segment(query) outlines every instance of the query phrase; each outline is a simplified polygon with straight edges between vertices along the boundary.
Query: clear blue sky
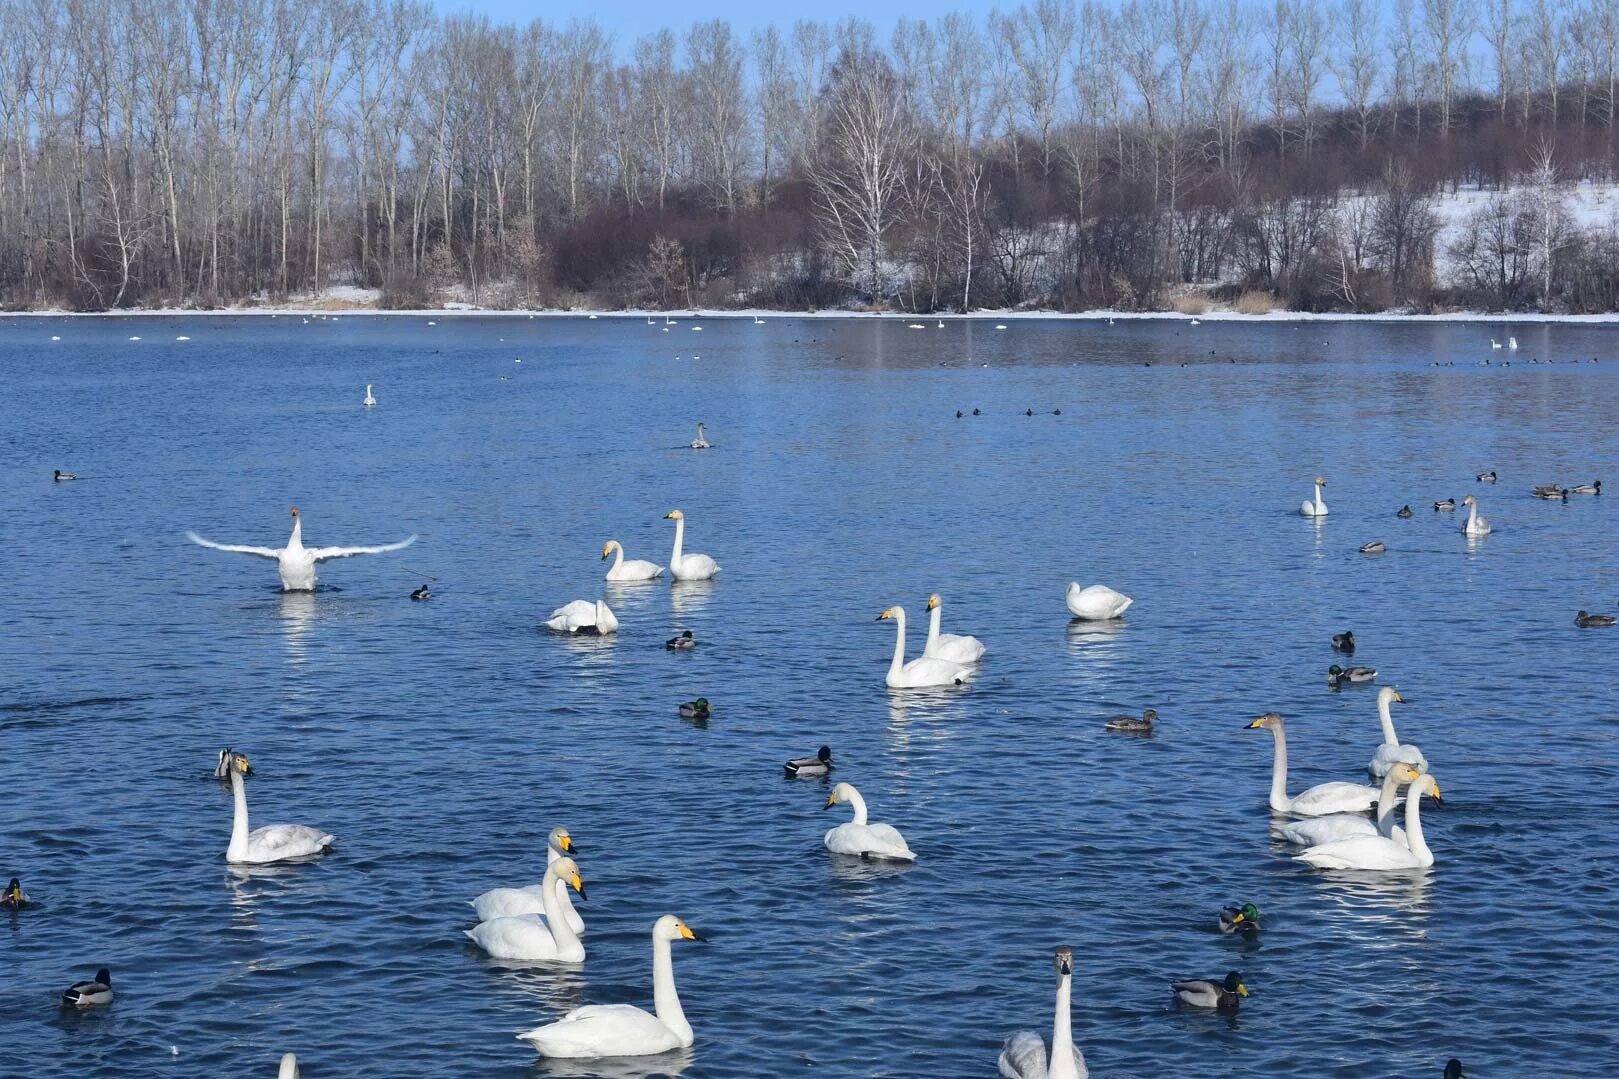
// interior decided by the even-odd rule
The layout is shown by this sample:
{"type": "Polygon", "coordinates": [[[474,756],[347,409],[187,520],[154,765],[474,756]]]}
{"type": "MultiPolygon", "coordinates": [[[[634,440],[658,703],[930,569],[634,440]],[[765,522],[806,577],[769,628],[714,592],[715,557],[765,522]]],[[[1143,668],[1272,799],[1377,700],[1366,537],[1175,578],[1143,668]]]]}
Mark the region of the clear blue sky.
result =
{"type": "MultiPolygon", "coordinates": [[[[995,5],[993,0],[974,0],[942,5],[921,0],[879,0],[875,3],[854,0],[800,0],[793,2],[761,3],[756,0],[687,0],[681,4],[649,0],[599,0],[577,4],[538,3],[534,0],[433,0],[440,12],[480,12],[497,22],[524,23],[538,16],[554,23],[564,23],[577,16],[592,16],[622,44],[649,30],[665,26],[680,29],[703,19],[724,18],[744,34],[772,23],[786,30],[799,17],[832,22],[857,14],[873,22],[882,37],[900,17],[932,18],[951,10],[986,12],[995,5]]],[[[1016,0],[1003,0],[1002,7],[1016,7],[1016,0]]]]}

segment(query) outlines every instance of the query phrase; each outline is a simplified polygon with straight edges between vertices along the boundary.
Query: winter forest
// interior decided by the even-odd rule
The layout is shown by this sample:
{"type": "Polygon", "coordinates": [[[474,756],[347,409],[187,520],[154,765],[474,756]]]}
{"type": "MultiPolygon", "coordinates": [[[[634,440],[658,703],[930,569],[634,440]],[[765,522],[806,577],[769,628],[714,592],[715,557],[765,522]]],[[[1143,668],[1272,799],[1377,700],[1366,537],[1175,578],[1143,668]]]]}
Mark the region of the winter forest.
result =
{"type": "Polygon", "coordinates": [[[1126,0],[1036,0],[981,17],[956,13],[879,30],[864,22],[785,24],[745,36],[717,21],[617,38],[589,20],[503,25],[399,0],[2,0],[0,23],[0,301],[7,309],[213,308],[364,289],[383,308],[459,303],[511,308],[1041,309],[1382,311],[1387,310],[1619,310],[1619,115],[1619,0],[1126,0]]]}

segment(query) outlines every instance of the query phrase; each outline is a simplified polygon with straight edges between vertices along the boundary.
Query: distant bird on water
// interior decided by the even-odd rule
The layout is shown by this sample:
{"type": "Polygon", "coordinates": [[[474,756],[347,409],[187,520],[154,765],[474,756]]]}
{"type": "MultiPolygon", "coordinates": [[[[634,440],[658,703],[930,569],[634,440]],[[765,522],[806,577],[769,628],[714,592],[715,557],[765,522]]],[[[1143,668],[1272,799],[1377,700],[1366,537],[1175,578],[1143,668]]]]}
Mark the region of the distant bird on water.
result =
{"type": "Polygon", "coordinates": [[[787,761],[783,768],[788,777],[803,777],[825,775],[831,770],[833,764],[830,746],[822,745],[815,756],[796,758],[787,761]]]}
{"type": "Polygon", "coordinates": [[[705,439],[704,426],[703,422],[697,422],[697,433],[696,437],[690,445],[691,449],[705,449],[710,448],[710,443],[705,439]]]}
{"type": "Polygon", "coordinates": [[[53,481],[57,482],[72,481],[77,479],[76,475],[72,473],[59,470],[53,470],[53,481]]]}
{"type": "Polygon", "coordinates": [[[1580,628],[1595,628],[1610,627],[1616,625],[1616,619],[1612,616],[1597,614],[1591,614],[1581,609],[1576,615],[1575,624],[1580,628]]]}
{"type": "Polygon", "coordinates": [[[427,584],[424,584],[410,593],[410,599],[414,601],[424,601],[431,598],[431,593],[427,584]]]}
{"type": "Polygon", "coordinates": [[[1413,516],[1413,512],[1408,504],[1403,506],[1400,510],[1396,512],[1396,516],[1403,519],[1409,518],[1413,516]]]}
{"type": "Polygon", "coordinates": [[[1355,649],[1355,640],[1352,631],[1347,630],[1341,633],[1332,636],[1332,647],[1336,650],[1351,655],[1355,649]]]}
{"type": "Polygon", "coordinates": [[[331,559],[366,554],[378,554],[404,549],[416,540],[415,534],[397,543],[375,546],[333,547],[304,547],[301,535],[301,518],[297,507],[292,507],[290,513],[294,520],[293,530],[285,547],[277,549],[245,545],[220,544],[203,538],[194,532],[186,533],[192,542],[208,548],[277,560],[282,591],[314,591],[317,563],[331,559]]]}
{"type": "Polygon", "coordinates": [[[114,998],[109,969],[99,969],[93,979],[76,983],[67,989],[62,996],[62,1005],[74,1007],[86,1007],[110,1004],[114,998]]]}
{"type": "Polygon", "coordinates": [[[1497,479],[1497,473],[1493,470],[1491,471],[1477,474],[1476,480],[1481,483],[1494,483],[1497,479]]]}
{"type": "Polygon", "coordinates": [[[372,391],[372,384],[366,384],[366,393],[363,404],[366,408],[374,407],[377,403],[372,391]]]}

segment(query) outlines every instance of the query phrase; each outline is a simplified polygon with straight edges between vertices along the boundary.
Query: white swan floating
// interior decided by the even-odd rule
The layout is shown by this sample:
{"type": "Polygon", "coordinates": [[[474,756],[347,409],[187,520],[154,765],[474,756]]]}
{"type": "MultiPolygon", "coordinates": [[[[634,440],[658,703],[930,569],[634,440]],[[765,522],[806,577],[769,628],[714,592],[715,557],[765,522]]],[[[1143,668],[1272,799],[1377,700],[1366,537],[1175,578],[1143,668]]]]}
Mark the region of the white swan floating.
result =
{"type": "Polygon", "coordinates": [[[998,1062],[999,1075],[1005,1079],[1087,1079],[1088,1072],[1081,1050],[1071,1041],[1071,1002],[1072,953],[1068,946],[1060,946],[1054,953],[1053,964],[1058,976],[1052,1033],[1049,1043],[1038,1032],[1027,1030],[1015,1032],[1005,1040],[998,1062]]]}
{"type": "MultiPolygon", "coordinates": [[[[501,887],[489,890],[470,901],[480,922],[486,922],[492,919],[520,915],[545,914],[543,899],[544,886],[543,882],[520,888],[501,887]]],[[[577,850],[568,829],[555,826],[547,837],[547,869],[564,857],[571,857],[577,850]]],[[[554,884],[561,915],[575,934],[583,934],[585,927],[582,919],[573,905],[564,881],[559,876],[554,884]]]]}
{"type": "Polygon", "coordinates": [[[1462,502],[1468,509],[1468,514],[1461,527],[1463,534],[1472,537],[1481,537],[1491,534],[1492,528],[1486,519],[1478,515],[1478,506],[1477,499],[1472,495],[1467,495],[1462,502]]]}
{"type": "Polygon", "coordinates": [[[905,652],[906,618],[903,607],[893,606],[880,613],[876,621],[893,619],[896,624],[896,638],[891,664],[885,679],[886,685],[891,688],[922,688],[964,684],[970,677],[969,668],[963,664],[945,659],[924,656],[906,663],[904,658],[905,652]]]}
{"type": "Polygon", "coordinates": [[[254,546],[217,543],[203,538],[194,532],[186,533],[192,542],[211,549],[251,555],[277,561],[282,591],[313,591],[316,579],[315,567],[319,562],[358,555],[387,553],[409,547],[417,538],[414,534],[396,543],[375,546],[323,547],[305,548],[301,536],[301,517],[295,505],[290,511],[294,521],[292,533],[285,547],[278,549],[254,546]]]}
{"type": "Polygon", "coordinates": [[[1067,587],[1065,599],[1068,611],[1075,617],[1084,620],[1107,620],[1119,618],[1133,603],[1133,599],[1107,586],[1098,584],[1082,587],[1076,582],[1071,582],[1067,587]]]}
{"type": "Polygon", "coordinates": [[[493,958],[523,961],[551,961],[577,963],[585,960],[585,948],[577,933],[569,923],[561,905],[558,887],[563,881],[586,899],[585,888],[577,866],[572,858],[564,856],[549,864],[541,884],[541,899],[544,915],[526,914],[498,917],[483,922],[463,933],[493,958]]]}
{"type": "Polygon", "coordinates": [[[249,817],[245,791],[245,778],[254,775],[245,754],[231,753],[228,759],[228,768],[234,801],[234,815],[232,832],[226,855],[227,862],[235,864],[266,864],[323,854],[332,847],[336,838],[319,829],[303,825],[288,824],[270,825],[249,831],[249,817]]]}
{"type": "Polygon", "coordinates": [[[1388,773],[1397,763],[1411,764],[1421,771],[1427,771],[1428,762],[1420,749],[1414,745],[1400,743],[1390,715],[1390,703],[1405,703],[1397,691],[1389,687],[1384,687],[1378,692],[1377,703],[1383,740],[1368,765],[1368,770],[1374,778],[1380,778],[1388,773]]]}
{"type": "Polygon", "coordinates": [[[363,401],[363,406],[369,408],[374,407],[377,403],[372,391],[373,389],[372,384],[367,384],[365,397],[363,401]]]}
{"type": "Polygon", "coordinates": [[[676,528],[669,569],[673,579],[689,581],[712,579],[721,569],[709,555],[697,553],[683,554],[684,514],[680,509],[673,509],[664,518],[676,521],[676,528]]]}
{"type": "Polygon", "coordinates": [[[660,577],[664,568],[648,560],[625,560],[623,547],[619,541],[611,539],[604,545],[601,555],[603,561],[616,551],[617,555],[604,580],[615,582],[648,581],[660,577]]]}
{"type": "Polygon", "coordinates": [[[615,633],[619,627],[619,621],[604,601],[575,600],[553,611],[551,617],[544,623],[549,630],[562,633],[601,636],[615,633]]]}
{"type": "Polygon", "coordinates": [[[1274,737],[1273,773],[1269,799],[1269,807],[1276,812],[1311,817],[1343,812],[1348,813],[1364,812],[1375,804],[1379,791],[1368,786],[1342,781],[1324,783],[1308,789],[1292,799],[1286,793],[1288,759],[1283,717],[1273,711],[1255,719],[1247,728],[1269,729],[1274,737]]]}
{"type": "Polygon", "coordinates": [[[1325,484],[1324,477],[1316,476],[1314,483],[1314,492],[1313,499],[1305,500],[1301,505],[1300,514],[1306,517],[1322,517],[1328,515],[1328,509],[1321,496],[1321,491],[1325,484]]]}
{"type": "Polygon", "coordinates": [[[938,658],[962,664],[972,664],[981,659],[987,649],[976,637],[968,635],[944,634],[940,632],[942,600],[938,593],[934,593],[929,597],[927,608],[931,613],[929,630],[923,652],[924,658],[938,658]]]}
{"type": "Polygon", "coordinates": [[[300,1079],[300,1073],[296,1055],[289,1052],[282,1057],[278,1070],[278,1079],[300,1079]]]}
{"type": "Polygon", "coordinates": [[[1361,870],[1398,870],[1430,867],[1435,859],[1425,840],[1420,820],[1419,803],[1423,794],[1431,794],[1437,804],[1443,804],[1439,787],[1432,774],[1422,774],[1409,788],[1406,796],[1404,841],[1379,835],[1351,837],[1309,848],[1293,858],[1319,868],[1361,870]]]}
{"type": "Polygon", "coordinates": [[[1357,836],[1384,835],[1404,842],[1404,830],[1394,823],[1399,788],[1414,782],[1421,773],[1413,765],[1401,763],[1391,768],[1384,776],[1377,804],[1375,822],[1360,813],[1341,813],[1289,822],[1281,828],[1281,835],[1288,842],[1304,848],[1357,836]]]}
{"type": "Polygon", "coordinates": [[[698,450],[710,448],[710,443],[706,440],[704,430],[704,425],[700,420],[697,424],[697,432],[696,437],[689,447],[698,450]]]}
{"type": "Polygon", "coordinates": [[[691,1046],[695,1037],[682,1009],[674,981],[670,943],[675,940],[703,940],[674,915],[664,915],[652,926],[654,1014],[630,1005],[593,1005],[572,1010],[556,1021],[517,1036],[528,1042],[543,1056],[557,1058],[609,1058],[653,1055],[691,1046]]]}
{"type": "Polygon", "coordinates": [[[841,802],[849,804],[853,811],[853,819],[825,832],[824,841],[825,848],[834,853],[900,861],[915,861],[916,856],[897,829],[886,823],[869,824],[867,820],[867,808],[863,798],[854,786],[846,782],[840,782],[834,786],[823,809],[830,809],[841,802]]]}

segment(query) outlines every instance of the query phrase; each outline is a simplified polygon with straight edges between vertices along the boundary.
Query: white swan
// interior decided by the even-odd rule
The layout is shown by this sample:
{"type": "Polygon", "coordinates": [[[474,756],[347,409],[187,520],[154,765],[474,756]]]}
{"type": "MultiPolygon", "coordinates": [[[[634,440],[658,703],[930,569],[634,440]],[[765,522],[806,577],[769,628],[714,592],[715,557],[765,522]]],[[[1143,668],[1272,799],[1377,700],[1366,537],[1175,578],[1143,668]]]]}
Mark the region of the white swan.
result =
{"type": "Polygon", "coordinates": [[[654,1014],[630,1005],[593,1005],[572,1010],[559,1020],[519,1035],[543,1056],[561,1058],[602,1058],[652,1055],[691,1046],[695,1036],[683,1013],[674,982],[670,941],[704,939],[673,915],[664,915],[652,926],[654,1014]]]}
{"type": "Polygon", "coordinates": [[[1319,517],[1328,515],[1328,509],[1321,496],[1321,490],[1325,484],[1324,477],[1317,476],[1314,483],[1314,494],[1312,500],[1306,500],[1302,502],[1300,512],[1304,517],[1319,517]]]}
{"type": "Polygon", "coordinates": [[[1492,530],[1491,526],[1485,518],[1479,516],[1477,511],[1478,505],[1476,498],[1472,495],[1467,495],[1462,502],[1468,509],[1468,514],[1461,527],[1461,531],[1466,535],[1475,537],[1489,535],[1492,530]]]}
{"type": "Polygon", "coordinates": [[[711,446],[706,439],[704,433],[704,425],[700,420],[697,424],[697,436],[691,444],[690,448],[695,449],[706,449],[711,446]]]}
{"type": "Polygon", "coordinates": [[[1261,716],[1248,725],[1249,729],[1269,729],[1274,735],[1273,773],[1269,801],[1270,808],[1278,812],[1310,817],[1342,812],[1363,812],[1375,804],[1379,791],[1369,786],[1341,781],[1324,783],[1308,789],[1293,799],[1286,794],[1288,759],[1283,717],[1272,711],[1261,716]]]}
{"type": "Polygon", "coordinates": [[[1508,345],[1509,350],[1516,351],[1519,347],[1515,336],[1509,336],[1508,345]]]}
{"type": "Polygon", "coordinates": [[[835,853],[902,861],[914,861],[916,856],[897,829],[886,823],[868,824],[867,819],[867,808],[861,795],[853,785],[846,782],[840,782],[834,786],[823,809],[829,809],[841,802],[849,803],[853,811],[853,819],[825,832],[824,844],[828,850],[835,853]]]}
{"type": "MultiPolygon", "coordinates": [[[[544,913],[543,894],[544,882],[521,888],[504,887],[491,889],[470,902],[480,923],[502,917],[544,913]]],[[[563,857],[572,855],[577,851],[567,828],[554,827],[547,837],[547,868],[563,857]]],[[[575,934],[583,934],[585,927],[567,892],[567,885],[558,877],[554,886],[562,916],[575,934]]]]}
{"type": "Polygon", "coordinates": [[[366,384],[366,394],[362,405],[367,408],[375,406],[377,403],[372,391],[372,384],[366,384]]]}
{"type": "Polygon", "coordinates": [[[1082,587],[1076,582],[1070,582],[1066,591],[1066,604],[1069,611],[1074,617],[1085,620],[1108,620],[1120,617],[1133,603],[1133,599],[1104,585],[1094,585],[1082,587]]]}
{"type": "Polygon", "coordinates": [[[1026,1030],[1017,1032],[1006,1038],[998,1062],[1000,1075],[1005,1079],[1087,1079],[1088,1073],[1082,1053],[1072,1041],[1070,1016],[1072,959],[1069,946],[1061,946],[1055,950],[1053,961],[1058,977],[1054,1018],[1048,1059],[1048,1043],[1038,1032],[1026,1030]]]}
{"type": "Polygon", "coordinates": [[[619,626],[619,621],[604,601],[575,600],[553,611],[551,616],[545,623],[547,628],[557,632],[601,636],[615,633],[619,626]]]}
{"type": "Polygon", "coordinates": [[[296,1055],[289,1052],[282,1057],[278,1070],[278,1079],[299,1079],[300,1072],[296,1055]]]}
{"type": "Polygon", "coordinates": [[[663,567],[646,560],[625,560],[623,548],[619,541],[610,539],[603,547],[601,557],[603,561],[616,551],[617,556],[604,578],[608,581],[624,582],[633,581],[645,581],[655,579],[663,573],[663,567]]]}
{"type": "Polygon", "coordinates": [[[942,599],[937,592],[929,597],[927,608],[931,613],[929,630],[923,653],[924,658],[939,658],[962,664],[976,663],[986,652],[985,646],[975,637],[968,635],[940,634],[942,599]]]}
{"type": "Polygon", "coordinates": [[[1397,691],[1388,686],[1379,690],[1377,702],[1383,740],[1368,765],[1368,770],[1374,778],[1380,778],[1388,773],[1396,764],[1403,763],[1411,764],[1423,772],[1427,770],[1428,762],[1420,749],[1414,745],[1400,743],[1394,727],[1390,713],[1390,703],[1405,703],[1397,691]]]}
{"type": "Polygon", "coordinates": [[[1434,856],[1425,841],[1420,820],[1419,805],[1422,795],[1431,793],[1436,803],[1443,804],[1439,787],[1432,774],[1422,774],[1410,787],[1406,796],[1404,842],[1379,835],[1351,837],[1309,848],[1293,858],[1321,868],[1368,870],[1383,870],[1424,868],[1434,864],[1434,856]]]}
{"type": "Polygon", "coordinates": [[[906,663],[904,658],[905,650],[906,618],[903,607],[893,606],[876,616],[878,621],[891,619],[896,622],[896,639],[892,660],[885,681],[889,688],[920,688],[962,684],[971,676],[968,668],[960,663],[940,658],[922,657],[906,663]]]}
{"type": "Polygon", "coordinates": [[[669,569],[672,577],[677,580],[708,580],[720,572],[720,568],[711,557],[705,554],[683,554],[684,515],[680,509],[674,509],[665,515],[665,519],[671,519],[677,522],[669,569]]]}
{"type": "Polygon", "coordinates": [[[1289,822],[1281,830],[1282,836],[1290,843],[1303,847],[1308,847],[1361,835],[1385,835],[1403,842],[1405,833],[1394,821],[1399,788],[1415,781],[1421,772],[1410,764],[1398,763],[1384,775],[1376,809],[1376,822],[1359,813],[1341,813],[1289,822]]]}
{"type": "Polygon", "coordinates": [[[413,535],[396,543],[374,546],[305,548],[301,536],[301,517],[295,505],[290,511],[294,521],[292,533],[285,547],[278,549],[245,545],[221,544],[202,538],[193,531],[186,534],[192,542],[212,549],[277,560],[282,591],[313,591],[315,586],[317,562],[357,555],[387,553],[408,547],[417,537],[413,535]]]}
{"type": "Polygon", "coordinates": [[[549,864],[541,886],[541,896],[544,915],[528,914],[499,917],[485,921],[463,933],[492,957],[500,959],[534,961],[582,962],[585,958],[585,947],[565,916],[559,899],[558,885],[565,881],[585,899],[585,888],[576,863],[569,857],[562,857],[549,864]]]}
{"type": "Polygon", "coordinates": [[[227,861],[234,864],[267,864],[325,853],[336,840],[332,835],[308,826],[283,824],[266,826],[250,831],[244,778],[254,774],[245,755],[233,752],[229,759],[229,772],[234,802],[234,816],[231,836],[226,854],[227,861]]]}

